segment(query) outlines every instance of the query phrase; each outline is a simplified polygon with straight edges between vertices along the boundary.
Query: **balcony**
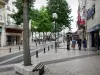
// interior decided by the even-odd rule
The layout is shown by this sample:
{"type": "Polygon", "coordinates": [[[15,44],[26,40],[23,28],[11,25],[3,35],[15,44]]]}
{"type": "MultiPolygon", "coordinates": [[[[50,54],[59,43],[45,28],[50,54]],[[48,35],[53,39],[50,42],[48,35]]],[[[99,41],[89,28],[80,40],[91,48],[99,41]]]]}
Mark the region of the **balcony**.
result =
{"type": "Polygon", "coordinates": [[[15,25],[5,25],[5,28],[14,29],[19,30],[23,30],[23,26],[15,25]]]}

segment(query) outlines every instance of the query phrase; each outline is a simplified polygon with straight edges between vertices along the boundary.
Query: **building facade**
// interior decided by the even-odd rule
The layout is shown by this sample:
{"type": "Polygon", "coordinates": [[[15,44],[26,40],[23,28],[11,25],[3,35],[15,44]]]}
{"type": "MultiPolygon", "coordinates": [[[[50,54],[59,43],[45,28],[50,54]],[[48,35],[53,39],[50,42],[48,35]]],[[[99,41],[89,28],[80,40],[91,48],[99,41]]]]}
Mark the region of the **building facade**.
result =
{"type": "Polygon", "coordinates": [[[80,9],[83,7],[85,7],[85,20],[84,29],[82,29],[83,26],[78,23],[78,26],[80,30],[79,29],[79,34],[83,35],[82,38],[84,35],[87,40],[88,48],[90,49],[99,50],[100,48],[100,18],[99,14],[100,10],[100,0],[79,0],[79,5],[80,9]],[[86,33],[82,34],[83,30],[86,30],[84,32],[86,33]]]}
{"type": "Polygon", "coordinates": [[[86,25],[85,27],[86,19],[86,10],[85,12],[86,8],[86,0],[78,0],[79,4],[78,9],[77,13],[78,11],[78,18],[77,22],[78,28],[78,34],[81,39],[84,39],[86,35],[85,36],[85,31],[86,25]]]}
{"type": "Polygon", "coordinates": [[[2,42],[3,42],[2,39],[3,41],[2,34],[3,36],[2,30],[4,29],[5,21],[5,3],[6,5],[5,1],[1,0],[0,1],[0,45],[0,47],[3,43],[1,43],[2,42]]]}
{"type": "Polygon", "coordinates": [[[16,6],[15,8],[13,1],[14,3],[14,0],[5,0],[5,5],[4,3],[2,10],[3,8],[2,12],[4,12],[3,17],[4,15],[3,21],[3,25],[1,25],[1,41],[0,42],[1,42],[0,46],[3,46],[1,47],[9,45],[14,45],[21,44],[23,39],[22,32],[23,34],[23,27],[20,25],[16,25],[14,20],[10,17],[10,15],[15,13],[16,12],[17,12],[16,6]]]}
{"type": "Polygon", "coordinates": [[[87,29],[87,37],[89,45],[89,48],[94,48],[95,50],[99,50],[100,48],[100,18],[99,14],[100,10],[100,0],[87,0],[87,8],[86,6],[87,10],[87,25],[86,23],[87,29]]]}

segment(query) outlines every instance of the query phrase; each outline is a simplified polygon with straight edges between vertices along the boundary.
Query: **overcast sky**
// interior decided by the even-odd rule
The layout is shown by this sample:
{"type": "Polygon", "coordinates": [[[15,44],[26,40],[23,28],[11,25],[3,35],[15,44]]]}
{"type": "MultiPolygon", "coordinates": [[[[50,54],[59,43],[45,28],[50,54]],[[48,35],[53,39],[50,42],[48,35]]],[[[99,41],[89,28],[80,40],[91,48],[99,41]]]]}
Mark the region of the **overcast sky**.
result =
{"type": "MultiPolygon", "coordinates": [[[[76,24],[77,18],[77,16],[78,3],[78,0],[67,0],[68,3],[72,10],[71,17],[72,15],[74,20],[71,25],[73,29],[72,30],[73,32],[77,30],[76,26],[77,28],[76,24]]],[[[46,3],[46,0],[43,0],[39,1],[41,0],[36,0],[35,4],[35,8],[39,9],[40,7],[44,5],[45,7],[46,3]]]]}

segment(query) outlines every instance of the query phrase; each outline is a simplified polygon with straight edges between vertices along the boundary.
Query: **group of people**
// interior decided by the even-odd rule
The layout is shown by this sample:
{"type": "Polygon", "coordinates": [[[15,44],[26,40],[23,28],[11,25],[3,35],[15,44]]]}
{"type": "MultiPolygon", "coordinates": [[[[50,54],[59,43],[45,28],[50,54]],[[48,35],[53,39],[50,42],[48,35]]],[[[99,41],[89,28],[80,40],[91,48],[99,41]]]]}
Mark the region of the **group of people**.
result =
{"type": "MultiPolygon", "coordinates": [[[[78,44],[78,49],[81,50],[82,46],[82,44],[85,51],[87,47],[87,40],[84,38],[83,40],[79,37],[77,40],[73,38],[72,41],[72,45],[71,46],[75,51],[76,44],[78,44]]],[[[70,50],[70,38],[67,37],[67,49],[70,50]]]]}

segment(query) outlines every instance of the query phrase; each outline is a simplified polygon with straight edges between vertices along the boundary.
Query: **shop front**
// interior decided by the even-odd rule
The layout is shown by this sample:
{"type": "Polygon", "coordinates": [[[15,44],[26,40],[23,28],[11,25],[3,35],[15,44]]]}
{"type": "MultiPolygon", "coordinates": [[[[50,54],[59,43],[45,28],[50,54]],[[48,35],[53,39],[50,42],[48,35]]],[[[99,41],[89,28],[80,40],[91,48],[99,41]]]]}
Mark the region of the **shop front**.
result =
{"type": "Polygon", "coordinates": [[[21,37],[22,39],[22,30],[16,29],[6,28],[6,45],[17,45],[21,44],[22,41],[21,37]]]}
{"type": "Polygon", "coordinates": [[[88,31],[90,34],[91,41],[91,45],[90,46],[95,48],[96,50],[100,50],[100,24],[99,24],[95,26],[88,30],[88,31]]]}

